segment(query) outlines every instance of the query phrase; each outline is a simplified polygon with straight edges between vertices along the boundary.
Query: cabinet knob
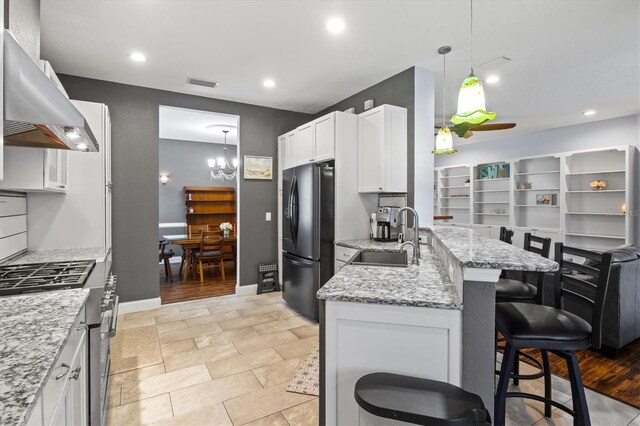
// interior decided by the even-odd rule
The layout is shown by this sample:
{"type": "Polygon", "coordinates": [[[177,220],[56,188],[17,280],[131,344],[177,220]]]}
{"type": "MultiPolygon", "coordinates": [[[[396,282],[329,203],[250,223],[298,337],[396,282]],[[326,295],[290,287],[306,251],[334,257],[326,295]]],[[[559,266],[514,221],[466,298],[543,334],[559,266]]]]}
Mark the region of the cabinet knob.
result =
{"type": "Polygon", "coordinates": [[[379,191],[380,189],[382,192],[383,188],[384,187],[379,187],[379,191]]]}
{"type": "Polygon", "coordinates": [[[71,375],[70,378],[74,380],[77,380],[79,376],[81,370],[81,366],[79,366],[73,370],[71,375]]]}
{"type": "Polygon", "coordinates": [[[58,188],[64,189],[66,186],[64,185],[58,185],[58,188]]]}

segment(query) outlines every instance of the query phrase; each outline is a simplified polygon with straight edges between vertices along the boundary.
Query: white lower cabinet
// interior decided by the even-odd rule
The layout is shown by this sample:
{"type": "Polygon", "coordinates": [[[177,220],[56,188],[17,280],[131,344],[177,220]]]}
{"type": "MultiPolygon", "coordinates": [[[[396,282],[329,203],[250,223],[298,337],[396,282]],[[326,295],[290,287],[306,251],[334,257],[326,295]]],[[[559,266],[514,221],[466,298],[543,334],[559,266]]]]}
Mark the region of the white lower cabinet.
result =
{"type": "Polygon", "coordinates": [[[87,335],[86,328],[80,320],[84,318],[84,310],[74,325],[66,344],[62,349],[59,357],[54,366],[39,398],[34,404],[34,408],[26,424],[30,425],[76,426],[88,424],[88,368],[87,335]]]}

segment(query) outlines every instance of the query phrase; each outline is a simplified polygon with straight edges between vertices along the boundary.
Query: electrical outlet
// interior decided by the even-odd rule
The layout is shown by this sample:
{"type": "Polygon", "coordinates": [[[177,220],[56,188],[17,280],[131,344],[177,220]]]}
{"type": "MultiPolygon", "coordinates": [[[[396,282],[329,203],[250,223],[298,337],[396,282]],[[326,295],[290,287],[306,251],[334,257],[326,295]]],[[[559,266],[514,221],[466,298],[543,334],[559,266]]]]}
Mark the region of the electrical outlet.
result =
{"type": "Polygon", "coordinates": [[[271,217],[271,212],[266,212],[265,219],[268,222],[270,222],[272,218],[271,217]]]}
{"type": "Polygon", "coordinates": [[[364,109],[365,111],[373,108],[374,106],[374,101],[370,99],[371,100],[366,100],[364,103],[364,109]]]}

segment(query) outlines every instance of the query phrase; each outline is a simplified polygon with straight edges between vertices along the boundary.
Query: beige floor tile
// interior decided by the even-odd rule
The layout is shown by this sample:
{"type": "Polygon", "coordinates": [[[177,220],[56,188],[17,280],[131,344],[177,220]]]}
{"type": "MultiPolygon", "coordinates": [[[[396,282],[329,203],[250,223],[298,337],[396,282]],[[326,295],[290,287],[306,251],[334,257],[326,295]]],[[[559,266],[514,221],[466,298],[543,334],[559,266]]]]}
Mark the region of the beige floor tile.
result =
{"type": "Polygon", "coordinates": [[[198,309],[207,308],[212,306],[216,306],[227,303],[226,301],[216,297],[212,297],[214,298],[209,298],[196,301],[192,301],[181,303],[178,305],[181,311],[186,311],[198,309]]]}
{"type": "Polygon", "coordinates": [[[196,411],[188,412],[168,419],[153,423],[153,426],[195,426],[204,425],[227,426],[232,426],[232,423],[222,402],[221,402],[204,407],[196,411]]]}
{"type": "Polygon", "coordinates": [[[161,334],[172,331],[180,329],[183,329],[188,327],[186,320],[178,320],[180,321],[175,321],[161,324],[157,324],[156,327],[159,334],[161,334]]]}
{"type": "Polygon", "coordinates": [[[125,320],[131,320],[143,318],[147,318],[156,316],[169,314],[179,312],[179,308],[176,306],[166,306],[164,307],[142,311],[124,314],[125,320]]]}
{"type": "Polygon", "coordinates": [[[148,317],[129,320],[124,319],[124,316],[119,316],[117,323],[117,330],[123,330],[141,327],[152,326],[156,325],[155,321],[155,317],[148,317]]]}
{"type": "Polygon", "coordinates": [[[171,400],[174,412],[176,416],[186,413],[202,409],[209,406],[214,405],[226,400],[262,389],[262,387],[251,371],[246,372],[226,377],[177,391],[171,393],[171,400]]]}
{"type": "Polygon", "coordinates": [[[262,335],[234,342],[234,344],[240,353],[247,353],[279,345],[293,341],[297,341],[299,340],[294,334],[287,330],[284,331],[270,334],[262,335]]]}
{"type": "Polygon", "coordinates": [[[160,343],[163,344],[174,342],[181,340],[194,338],[202,335],[222,332],[222,330],[217,323],[210,323],[182,329],[165,332],[159,335],[160,343]]]}
{"type": "Polygon", "coordinates": [[[278,412],[278,413],[273,414],[251,422],[247,423],[242,426],[289,426],[289,424],[282,414],[278,412]]]}
{"type": "Polygon", "coordinates": [[[110,343],[111,353],[111,371],[114,374],[162,363],[162,357],[156,327],[141,327],[127,330],[120,330],[110,343]]]}
{"type": "Polygon", "coordinates": [[[291,309],[287,307],[285,307],[282,309],[271,312],[272,317],[276,320],[284,320],[289,319],[294,317],[298,317],[297,313],[291,309]]]}
{"type": "Polygon", "coordinates": [[[281,291],[278,291],[274,292],[266,293],[267,296],[272,297],[276,297],[282,299],[282,293],[281,291]]]}
{"type": "Polygon", "coordinates": [[[282,413],[288,423],[292,426],[317,426],[319,423],[319,398],[315,398],[312,400],[307,402],[285,410],[282,413]]]}
{"type": "Polygon", "coordinates": [[[207,368],[203,365],[199,365],[162,374],[146,378],[139,381],[126,383],[122,385],[122,396],[121,400],[123,405],[136,401],[167,393],[205,382],[211,381],[211,377],[208,372],[207,368]]]}
{"type": "Polygon", "coordinates": [[[254,301],[252,302],[259,306],[264,306],[272,304],[282,303],[284,299],[280,298],[276,298],[263,297],[252,300],[254,301]]]}
{"type": "Polygon", "coordinates": [[[281,345],[275,346],[274,349],[285,359],[295,358],[305,356],[309,354],[313,349],[318,342],[318,336],[314,336],[304,339],[300,340],[296,342],[292,342],[281,345]]]}
{"type": "Polygon", "coordinates": [[[269,314],[260,314],[227,321],[222,321],[218,323],[221,328],[226,331],[229,330],[254,326],[268,322],[272,322],[274,321],[273,317],[269,314]]]}
{"type": "Polygon", "coordinates": [[[319,335],[319,325],[307,325],[302,327],[293,328],[289,330],[294,334],[300,339],[304,339],[310,337],[319,335]]]}
{"type": "Polygon", "coordinates": [[[238,310],[237,313],[242,316],[246,317],[247,316],[262,314],[266,313],[275,312],[288,309],[283,304],[279,303],[278,303],[246,309],[238,310]]]}
{"type": "Polygon", "coordinates": [[[306,320],[300,317],[291,317],[291,318],[273,321],[261,324],[255,325],[254,327],[259,334],[268,334],[289,329],[308,325],[311,323],[306,320]]]}
{"type": "Polygon", "coordinates": [[[173,415],[169,394],[165,394],[133,403],[111,408],[109,411],[108,418],[110,426],[127,426],[148,424],[172,417],[173,415]]]}
{"type": "Polygon", "coordinates": [[[142,379],[160,374],[165,373],[164,363],[163,363],[129,371],[117,374],[111,375],[110,379],[110,383],[114,385],[119,384],[130,382],[138,381],[142,379]]]}
{"type": "Polygon", "coordinates": [[[109,385],[108,394],[109,408],[115,407],[121,405],[121,384],[111,384],[109,385]]]}
{"type": "Polygon", "coordinates": [[[252,370],[260,382],[264,387],[268,387],[285,382],[290,382],[293,378],[300,364],[304,358],[300,357],[279,362],[252,370]]]}
{"type": "Polygon", "coordinates": [[[214,379],[231,375],[241,372],[250,370],[264,366],[276,363],[283,360],[281,356],[272,348],[268,348],[259,351],[246,354],[238,355],[206,363],[211,375],[214,379]]]}
{"type": "Polygon", "coordinates": [[[259,306],[249,301],[243,301],[243,302],[213,306],[208,308],[211,314],[219,314],[238,310],[255,308],[259,306]]]}
{"type": "Polygon", "coordinates": [[[224,402],[228,413],[233,423],[241,425],[267,416],[314,399],[316,397],[288,392],[286,390],[287,382],[276,386],[271,387],[237,397],[224,402]]]}
{"type": "Polygon", "coordinates": [[[163,357],[165,357],[179,353],[186,352],[197,349],[195,341],[192,337],[189,339],[181,340],[165,344],[161,344],[161,349],[163,357]]]}
{"type": "Polygon", "coordinates": [[[233,344],[230,343],[225,345],[204,348],[172,355],[164,358],[164,360],[166,371],[172,371],[207,363],[208,362],[219,360],[239,354],[238,352],[233,344]]]}
{"type": "Polygon", "coordinates": [[[194,318],[190,318],[186,320],[188,326],[192,327],[200,325],[223,321],[240,318],[242,317],[235,311],[231,311],[225,313],[217,314],[213,314],[206,316],[198,317],[194,318]]]}
{"type": "Polygon", "coordinates": [[[209,315],[210,313],[205,307],[200,309],[193,310],[187,311],[180,311],[162,315],[156,316],[156,324],[160,324],[192,318],[209,315]]]}
{"type": "Polygon", "coordinates": [[[206,334],[195,338],[196,345],[200,349],[207,347],[226,344],[241,340],[259,336],[257,332],[251,327],[242,328],[213,334],[206,334]]]}

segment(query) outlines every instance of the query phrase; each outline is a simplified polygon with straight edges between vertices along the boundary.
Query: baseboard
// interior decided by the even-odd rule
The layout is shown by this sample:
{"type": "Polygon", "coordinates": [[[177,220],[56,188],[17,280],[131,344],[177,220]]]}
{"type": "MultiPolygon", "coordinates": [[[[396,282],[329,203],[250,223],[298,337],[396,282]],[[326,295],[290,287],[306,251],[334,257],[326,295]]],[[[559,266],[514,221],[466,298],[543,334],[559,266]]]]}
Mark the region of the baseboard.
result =
{"type": "Polygon", "coordinates": [[[257,284],[243,285],[241,286],[237,284],[236,287],[236,295],[256,295],[257,293],[257,284]]]}
{"type": "Polygon", "coordinates": [[[118,314],[124,314],[129,313],[149,310],[159,308],[161,307],[161,301],[160,296],[156,298],[146,299],[135,301],[128,302],[124,302],[119,304],[118,314]]]}

